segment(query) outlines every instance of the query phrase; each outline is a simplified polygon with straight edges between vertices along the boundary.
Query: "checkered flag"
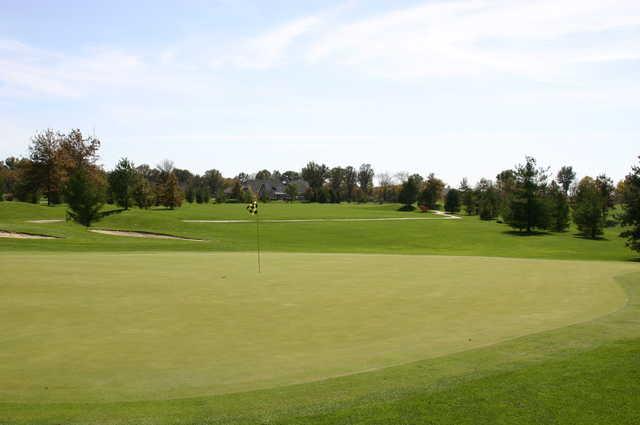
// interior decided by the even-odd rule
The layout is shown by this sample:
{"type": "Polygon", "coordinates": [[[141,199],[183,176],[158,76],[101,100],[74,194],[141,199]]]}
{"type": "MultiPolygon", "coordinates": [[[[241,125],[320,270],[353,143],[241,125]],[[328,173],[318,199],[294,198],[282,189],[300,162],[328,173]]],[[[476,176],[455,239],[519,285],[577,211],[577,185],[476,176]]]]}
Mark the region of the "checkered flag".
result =
{"type": "Polygon", "coordinates": [[[258,272],[261,272],[260,249],[260,237],[259,224],[258,209],[258,205],[257,201],[253,201],[248,204],[246,208],[249,214],[253,216],[254,214],[256,217],[256,226],[257,248],[258,268],[258,272]]]}
{"type": "Polygon", "coordinates": [[[246,208],[249,214],[252,215],[257,215],[258,213],[258,205],[257,201],[252,201],[254,202],[249,203],[246,208]]]}

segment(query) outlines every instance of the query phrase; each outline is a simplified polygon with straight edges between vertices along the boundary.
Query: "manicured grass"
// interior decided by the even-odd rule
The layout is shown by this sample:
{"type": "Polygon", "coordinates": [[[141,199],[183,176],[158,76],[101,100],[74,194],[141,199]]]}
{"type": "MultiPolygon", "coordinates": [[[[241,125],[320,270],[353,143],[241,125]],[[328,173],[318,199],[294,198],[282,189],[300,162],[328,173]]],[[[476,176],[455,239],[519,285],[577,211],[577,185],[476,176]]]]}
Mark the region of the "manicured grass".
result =
{"type": "MultiPolygon", "coordinates": [[[[636,424],[640,407],[640,266],[618,235],[620,228],[607,228],[604,240],[586,240],[570,232],[528,236],[515,235],[507,226],[470,217],[457,220],[366,222],[264,223],[261,228],[265,269],[257,279],[254,251],[256,241],[254,224],[183,223],[183,219],[247,219],[244,205],[189,205],[177,210],[130,211],[105,217],[96,227],[160,232],[205,239],[209,242],[146,240],[94,234],[73,223],[33,224],[24,220],[64,218],[64,208],[0,202],[0,229],[57,235],[63,240],[0,240],[0,424],[335,424],[636,424]],[[344,254],[311,255],[304,252],[344,254]]],[[[261,219],[421,217],[426,214],[396,212],[397,205],[328,205],[271,203],[260,207],[261,219]]]]}
{"type": "Polygon", "coordinates": [[[400,423],[465,423],[552,424],[601,423],[636,424],[640,382],[637,378],[640,353],[640,273],[636,272],[615,278],[627,292],[628,302],[622,309],[606,316],[582,323],[511,340],[486,347],[370,372],[298,385],[216,396],[140,402],[64,403],[0,403],[0,424],[103,424],[162,424],[345,423],[395,424],[400,423]]]}
{"type": "Polygon", "coordinates": [[[380,368],[483,346],[518,336],[554,328],[604,315],[624,305],[624,292],[612,281],[615,275],[634,269],[632,264],[431,256],[265,254],[263,274],[257,274],[254,255],[247,254],[96,254],[2,255],[3,268],[22,271],[13,278],[0,284],[0,333],[5,338],[0,358],[0,398],[9,401],[102,401],[176,398],[273,387],[380,368]]]}
{"type": "MultiPolygon", "coordinates": [[[[425,254],[567,259],[629,260],[637,257],[618,236],[621,228],[608,228],[602,240],[588,240],[577,235],[575,229],[567,232],[524,236],[499,223],[482,221],[475,217],[464,217],[460,220],[346,222],[261,223],[262,248],[267,251],[290,252],[339,252],[425,254]]],[[[0,250],[52,251],[250,251],[255,249],[256,229],[252,223],[183,223],[183,219],[249,219],[243,204],[201,205],[187,205],[174,211],[164,210],[142,211],[138,209],[111,215],[94,225],[99,228],[149,231],[209,240],[205,243],[181,241],[135,239],[89,233],[83,227],[70,223],[30,224],[24,220],[64,218],[64,206],[51,207],[5,202],[0,204],[0,229],[49,234],[65,238],[60,240],[39,241],[0,239],[0,250]]],[[[260,218],[265,219],[415,217],[438,218],[432,214],[397,211],[398,205],[350,204],[288,204],[275,202],[260,205],[260,218]]]]}

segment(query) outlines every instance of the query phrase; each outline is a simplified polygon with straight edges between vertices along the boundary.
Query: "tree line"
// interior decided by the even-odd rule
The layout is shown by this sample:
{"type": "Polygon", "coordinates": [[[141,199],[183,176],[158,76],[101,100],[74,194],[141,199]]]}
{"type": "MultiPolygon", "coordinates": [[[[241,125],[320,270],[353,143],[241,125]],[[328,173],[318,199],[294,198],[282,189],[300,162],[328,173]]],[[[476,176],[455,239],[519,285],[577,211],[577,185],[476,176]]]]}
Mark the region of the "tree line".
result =
{"type": "Polygon", "coordinates": [[[539,167],[534,157],[526,157],[523,163],[499,173],[494,180],[482,178],[473,187],[466,178],[456,187],[451,187],[432,173],[425,176],[401,173],[393,177],[385,173],[376,175],[371,165],[330,167],[311,161],[299,171],[274,171],[262,170],[252,175],[241,173],[232,178],[225,178],[216,168],[199,175],[174,167],[173,162],[166,160],[154,167],[144,164],[137,166],[124,157],[109,172],[96,164],[101,143],[98,138],[83,135],[77,128],[66,133],[49,129],[35,134],[31,140],[28,157],[0,160],[0,199],[39,202],[43,197],[49,205],[67,202],[69,218],[86,225],[99,218],[105,202],[115,204],[125,210],[133,206],[144,208],[163,206],[170,209],[180,207],[184,201],[200,203],[235,201],[269,200],[268,194],[254,192],[248,184],[252,181],[288,183],[285,188],[289,200],[297,199],[300,190],[294,182],[304,182],[306,189],[302,196],[306,201],[323,203],[360,202],[401,203],[401,210],[410,211],[418,207],[424,210],[443,208],[447,212],[479,216],[483,220],[498,220],[521,232],[548,231],[562,232],[568,229],[572,221],[585,236],[596,238],[602,235],[605,227],[617,221],[627,228],[622,234],[633,249],[640,249],[640,169],[636,167],[616,185],[604,174],[594,177],[586,176],[576,182],[576,174],[571,166],[564,166],[553,176],[548,168],[539,167]],[[622,207],[618,214],[609,214],[617,203],[622,207]]]}

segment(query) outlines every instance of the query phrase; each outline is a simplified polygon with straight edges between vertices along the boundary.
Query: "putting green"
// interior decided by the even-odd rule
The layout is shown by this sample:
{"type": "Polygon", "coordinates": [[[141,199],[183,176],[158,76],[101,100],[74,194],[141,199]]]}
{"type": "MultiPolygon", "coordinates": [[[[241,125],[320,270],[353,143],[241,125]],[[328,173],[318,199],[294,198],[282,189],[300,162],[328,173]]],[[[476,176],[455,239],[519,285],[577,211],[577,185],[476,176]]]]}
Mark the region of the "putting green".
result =
{"type": "Polygon", "coordinates": [[[241,391],[308,381],[374,369],[491,344],[511,338],[589,320],[620,308],[625,303],[625,294],[612,278],[633,269],[633,265],[613,262],[584,262],[468,257],[323,254],[264,254],[262,275],[256,272],[255,255],[244,253],[64,254],[2,254],[0,264],[4,277],[0,283],[0,400],[33,402],[165,399],[241,391]]]}

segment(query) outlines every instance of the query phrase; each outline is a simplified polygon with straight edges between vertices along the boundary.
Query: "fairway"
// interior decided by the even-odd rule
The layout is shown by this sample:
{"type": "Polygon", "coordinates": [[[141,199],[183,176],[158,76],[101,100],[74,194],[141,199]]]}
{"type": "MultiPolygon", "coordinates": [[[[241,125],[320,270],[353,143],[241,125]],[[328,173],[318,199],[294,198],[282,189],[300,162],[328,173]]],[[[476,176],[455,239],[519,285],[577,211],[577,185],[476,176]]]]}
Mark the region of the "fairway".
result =
{"type": "Polygon", "coordinates": [[[73,402],[171,399],[243,391],[305,382],[377,369],[480,347],[521,336],[593,319],[623,307],[626,296],[613,277],[638,269],[631,263],[488,258],[478,257],[268,253],[263,256],[263,273],[258,275],[254,253],[85,253],[60,254],[1,254],[0,268],[14,272],[0,283],[0,400],[16,402],[73,402]]]}

